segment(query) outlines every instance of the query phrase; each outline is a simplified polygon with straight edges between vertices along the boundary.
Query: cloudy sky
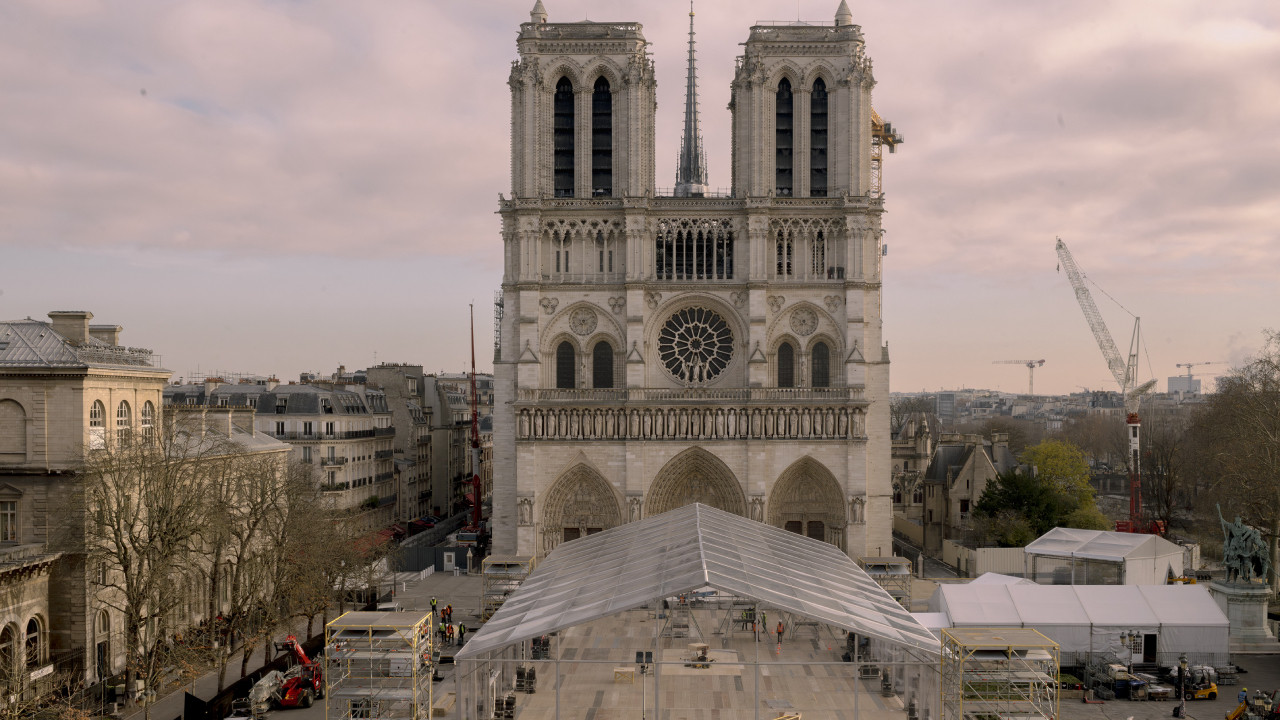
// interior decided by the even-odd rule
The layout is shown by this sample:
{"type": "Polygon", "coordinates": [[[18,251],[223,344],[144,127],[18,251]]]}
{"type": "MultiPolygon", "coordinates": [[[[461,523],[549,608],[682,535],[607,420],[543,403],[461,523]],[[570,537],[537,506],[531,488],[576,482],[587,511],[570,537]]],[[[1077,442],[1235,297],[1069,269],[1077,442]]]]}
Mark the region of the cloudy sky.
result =
{"type": "MultiPolygon", "coordinates": [[[[497,194],[509,191],[508,72],[519,22],[527,21],[532,0],[441,1],[8,0],[0,5],[0,319],[41,318],[52,309],[89,309],[97,322],[123,325],[125,343],[153,348],[177,377],[221,371],[280,375],[398,361],[457,371],[467,362],[467,303],[475,301],[480,364],[489,367],[492,293],[502,277],[497,194]]],[[[1112,386],[1112,381],[1053,251],[1060,235],[1098,287],[1093,293],[1123,353],[1137,314],[1144,329],[1143,375],[1164,379],[1185,362],[1239,362],[1261,344],[1263,327],[1280,327],[1280,6],[1272,2],[939,0],[850,3],[876,66],[875,108],[903,132],[907,143],[886,160],[885,336],[891,345],[893,390],[980,387],[1025,391],[1027,371],[992,361],[1046,359],[1035,380],[1041,393],[1112,386]]],[[[832,20],[838,1],[701,0],[697,10],[702,107],[712,186],[728,186],[728,94],[734,59],[752,21],[832,20]]],[[[552,21],[631,20],[642,22],[659,72],[658,185],[672,185],[682,102],[687,6],[678,1],[544,0],[552,21]]]]}

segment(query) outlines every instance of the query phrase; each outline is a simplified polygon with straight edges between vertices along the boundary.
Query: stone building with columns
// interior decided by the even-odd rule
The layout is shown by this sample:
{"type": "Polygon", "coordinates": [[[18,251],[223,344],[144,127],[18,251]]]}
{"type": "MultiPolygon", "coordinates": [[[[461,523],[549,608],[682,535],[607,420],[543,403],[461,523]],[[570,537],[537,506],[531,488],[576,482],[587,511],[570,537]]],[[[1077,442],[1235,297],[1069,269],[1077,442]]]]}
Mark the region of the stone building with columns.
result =
{"type": "Polygon", "coordinates": [[[563,542],[696,501],[832,543],[853,556],[890,554],[891,514],[888,351],[882,341],[880,143],[875,133],[886,126],[871,108],[872,71],[861,33],[843,1],[832,24],[754,25],[748,32],[732,86],[732,190],[709,192],[698,117],[692,11],[683,140],[675,188],[664,195],[655,186],[655,75],[641,24],[632,22],[551,22],[540,0],[517,36],[518,58],[510,69],[512,196],[499,199],[505,257],[501,324],[495,359],[493,549],[498,554],[543,555],[563,542]]]}

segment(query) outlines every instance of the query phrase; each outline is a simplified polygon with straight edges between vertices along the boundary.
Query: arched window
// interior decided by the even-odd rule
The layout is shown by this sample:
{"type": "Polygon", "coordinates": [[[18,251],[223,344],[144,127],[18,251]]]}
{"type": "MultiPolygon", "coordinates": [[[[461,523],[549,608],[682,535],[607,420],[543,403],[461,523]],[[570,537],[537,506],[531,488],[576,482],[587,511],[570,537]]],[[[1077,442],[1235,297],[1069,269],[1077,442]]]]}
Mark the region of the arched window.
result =
{"type": "Polygon", "coordinates": [[[602,340],[595,345],[592,352],[593,368],[593,377],[592,388],[614,388],[614,352],[610,342],[602,340]]]}
{"type": "Polygon", "coordinates": [[[572,389],[576,387],[576,354],[573,344],[567,340],[561,342],[557,348],[555,365],[556,377],[556,389],[572,389]]]}
{"type": "Polygon", "coordinates": [[[794,350],[790,343],[784,342],[779,346],[777,354],[777,387],[795,387],[794,361],[794,350]]]}
{"type": "Polygon", "coordinates": [[[828,193],[827,156],[828,98],[824,81],[820,77],[813,83],[810,102],[810,197],[826,197],[828,193]]]}
{"type": "Polygon", "coordinates": [[[121,401],[118,406],[117,410],[116,425],[116,439],[119,444],[123,446],[129,442],[132,425],[131,409],[127,401],[121,401]]]}
{"type": "Polygon", "coordinates": [[[11,689],[15,686],[15,680],[17,644],[17,628],[12,624],[6,624],[0,631],[0,687],[11,689]]]}
{"type": "Polygon", "coordinates": [[[567,77],[561,77],[557,83],[553,101],[554,187],[554,196],[558,198],[574,198],[574,139],[575,129],[573,85],[567,77]]]}
{"type": "Polygon", "coordinates": [[[775,117],[776,185],[776,195],[780,197],[788,197],[792,195],[793,183],[793,103],[792,88],[789,80],[784,78],[780,83],[776,95],[775,117]]]}
{"type": "Polygon", "coordinates": [[[141,414],[141,429],[144,442],[149,443],[153,442],[155,438],[154,429],[155,411],[154,406],[150,401],[146,401],[143,406],[141,414]]]}
{"type": "Polygon", "coordinates": [[[830,387],[830,350],[825,342],[819,341],[813,345],[811,352],[812,381],[811,387],[830,387]]]}
{"type": "Polygon", "coordinates": [[[793,263],[794,253],[794,242],[791,235],[780,230],[777,236],[775,248],[776,252],[776,273],[778,278],[788,278],[793,277],[794,269],[793,263]]]}
{"type": "Polygon", "coordinates": [[[90,449],[102,449],[105,445],[105,419],[106,413],[104,404],[100,401],[95,401],[91,407],[89,417],[89,437],[90,449]]]}
{"type": "Polygon", "coordinates": [[[612,96],[607,78],[601,77],[595,82],[592,99],[592,197],[608,197],[612,195],[612,96]]]}
{"type": "Polygon", "coordinates": [[[43,662],[46,654],[44,646],[45,640],[42,622],[39,616],[33,616],[28,622],[26,628],[25,648],[26,664],[28,669],[37,669],[43,662]]]}
{"type": "Polygon", "coordinates": [[[810,278],[820,279],[827,275],[826,263],[827,253],[827,242],[823,231],[819,230],[816,235],[810,243],[811,259],[810,278]]]}
{"type": "Polygon", "coordinates": [[[110,617],[108,611],[104,609],[99,612],[95,622],[95,649],[97,676],[99,680],[104,680],[112,676],[110,642],[111,634],[110,617]]]}
{"type": "Polygon", "coordinates": [[[552,236],[553,260],[553,279],[563,279],[568,275],[570,268],[570,251],[571,239],[569,234],[556,232],[552,236]]]}
{"type": "Polygon", "coordinates": [[[597,231],[595,243],[597,258],[597,272],[602,275],[611,275],[614,271],[614,255],[613,244],[611,240],[605,237],[602,231],[597,231]]]}

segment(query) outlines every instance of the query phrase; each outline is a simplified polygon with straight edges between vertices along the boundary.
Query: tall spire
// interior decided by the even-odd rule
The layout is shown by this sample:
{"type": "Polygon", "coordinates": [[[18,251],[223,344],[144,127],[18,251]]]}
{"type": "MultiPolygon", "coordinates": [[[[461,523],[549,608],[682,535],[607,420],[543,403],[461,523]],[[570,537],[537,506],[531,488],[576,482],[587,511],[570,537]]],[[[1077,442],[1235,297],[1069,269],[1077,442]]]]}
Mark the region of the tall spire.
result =
{"type": "Polygon", "coordinates": [[[690,21],[686,97],[683,136],[679,156],[675,192],[677,197],[699,197],[704,195],[707,189],[707,173],[705,156],[698,118],[698,103],[695,52],[694,14],[692,0],[690,0],[690,21]]]}

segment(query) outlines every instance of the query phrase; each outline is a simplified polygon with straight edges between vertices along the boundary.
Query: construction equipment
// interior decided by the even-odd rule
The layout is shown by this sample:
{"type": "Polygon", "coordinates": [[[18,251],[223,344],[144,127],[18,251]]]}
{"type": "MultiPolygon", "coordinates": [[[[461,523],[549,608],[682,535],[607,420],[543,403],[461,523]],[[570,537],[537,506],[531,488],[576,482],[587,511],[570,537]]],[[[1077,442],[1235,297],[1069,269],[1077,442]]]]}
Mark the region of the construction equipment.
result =
{"type": "Polygon", "coordinates": [[[472,515],[470,524],[461,530],[465,533],[481,533],[483,486],[481,474],[481,463],[479,421],[478,413],[479,407],[475,365],[474,322],[474,306],[471,305],[471,362],[470,385],[471,433],[470,441],[473,476],[471,481],[472,489],[472,515]]]}
{"type": "Polygon", "coordinates": [[[872,132],[872,143],[870,155],[871,185],[871,196],[879,196],[882,190],[882,176],[883,148],[887,147],[891,154],[895,152],[897,145],[904,142],[903,136],[895,130],[890,122],[884,121],[873,108],[871,112],[872,132]]]}
{"type": "Polygon", "coordinates": [[[1034,395],[1034,374],[1036,367],[1041,367],[1047,362],[1043,359],[1038,360],[1015,360],[993,361],[993,364],[1016,364],[1026,366],[1029,370],[1029,376],[1028,395],[1034,395]]]}
{"type": "Polygon", "coordinates": [[[1083,276],[1064,242],[1059,237],[1055,242],[1060,268],[1064,268],[1083,312],[1112,374],[1119,386],[1124,402],[1129,441],[1128,469],[1130,481],[1130,504],[1128,520],[1116,521],[1116,531],[1155,534],[1165,533],[1164,522],[1145,519],[1141,494],[1140,449],[1140,418],[1138,412],[1140,399],[1154,387],[1155,379],[1139,384],[1137,380],[1140,339],[1140,317],[1136,317],[1127,361],[1122,359],[1113,339],[1094,302],[1083,276]]]}
{"type": "Polygon", "coordinates": [[[297,663],[284,672],[270,671],[254,685],[250,693],[250,702],[254,717],[258,717],[269,705],[278,709],[299,707],[310,708],[315,700],[324,698],[324,686],[323,669],[319,664],[308,657],[294,635],[288,635],[284,641],[275,643],[276,650],[290,652],[297,663]]]}

